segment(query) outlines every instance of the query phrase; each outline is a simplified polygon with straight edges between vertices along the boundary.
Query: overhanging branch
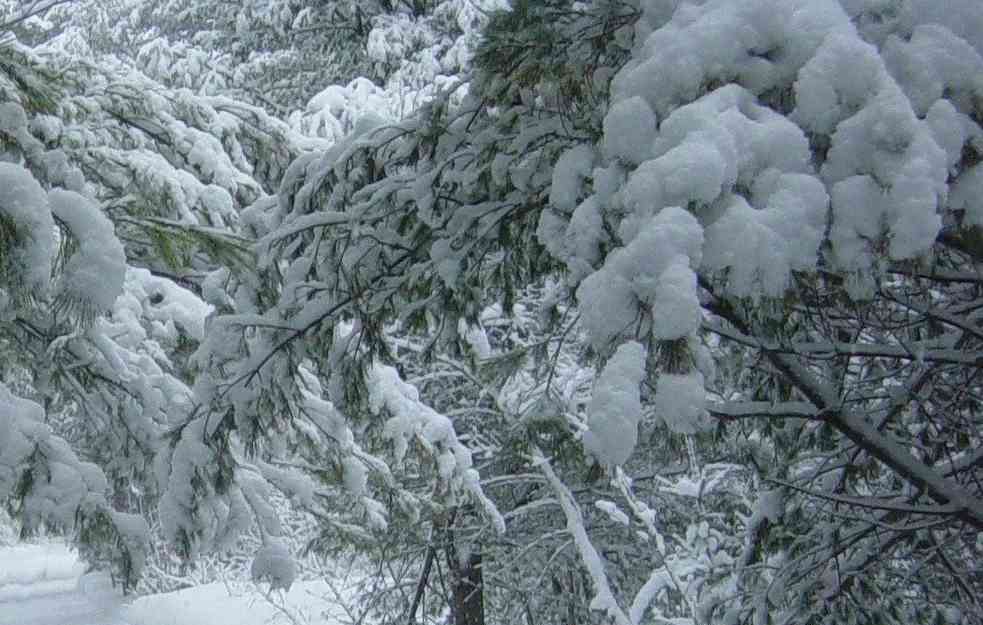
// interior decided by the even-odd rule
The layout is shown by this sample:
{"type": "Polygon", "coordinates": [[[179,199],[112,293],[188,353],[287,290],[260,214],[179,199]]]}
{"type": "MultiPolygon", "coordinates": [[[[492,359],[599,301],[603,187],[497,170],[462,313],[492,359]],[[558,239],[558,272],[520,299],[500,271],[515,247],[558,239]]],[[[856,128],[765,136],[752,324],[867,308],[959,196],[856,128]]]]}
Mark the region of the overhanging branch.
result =
{"type": "MultiPolygon", "coordinates": [[[[983,531],[983,502],[913,456],[901,445],[868,421],[845,406],[835,392],[797,362],[792,355],[769,349],[765,343],[759,341],[756,346],[783,377],[817,408],[822,418],[852,442],[888,467],[905,480],[924,491],[937,503],[951,507],[953,515],[978,529],[983,531]]],[[[712,296],[707,308],[734,326],[744,336],[753,337],[750,325],[730,302],[714,294],[712,286],[702,277],[699,284],[712,296]]]]}

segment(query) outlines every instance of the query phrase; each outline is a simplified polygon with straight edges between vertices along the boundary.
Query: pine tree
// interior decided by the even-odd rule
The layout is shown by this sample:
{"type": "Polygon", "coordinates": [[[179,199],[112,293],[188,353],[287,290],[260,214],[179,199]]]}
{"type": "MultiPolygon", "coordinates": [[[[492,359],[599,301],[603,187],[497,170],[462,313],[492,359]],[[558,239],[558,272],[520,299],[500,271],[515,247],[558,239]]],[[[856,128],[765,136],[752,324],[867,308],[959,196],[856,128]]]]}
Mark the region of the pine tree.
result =
{"type": "MultiPolygon", "coordinates": [[[[279,557],[283,528],[269,499],[277,491],[319,521],[314,549],[355,546],[380,559],[402,551],[416,593],[380,603],[390,621],[422,618],[424,595],[438,594],[458,625],[503,621],[871,622],[980,621],[979,532],[983,519],[980,467],[978,286],[983,97],[983,26],[972,3],[727,0],[692,2],[522,2],[480,18],[481,43],[448,21],[457,3],[330,4],[342,29],[368,38],[352,47],[326,34],[295,45],[283,25],[324,25],[297,3],[272,4],[287,11],[245,11],[242,26],[221,12],[195,27],[185,4],[152,35],[186,41],[160,71],[183,67],[167,88],[122,62],[68,63],[56,53],[6,43],[0,63],[0,255],[3,371],[0,442],[0,493],[24,521],[73,525],[86,545],[115,544],[113,560],[128,579],[139,567],[143,536],[118,485],[134,475],[168,538],[186,558],[227,544],[255,524],[263,537],[257,571],[279,557]],[[344,49],[334,69],[386,81],[375,91],[359,81],[322,92],[300,113],[298,83],[285,85],[292,126],[220,94],[250,82],[187,69],[208,59],[244,59],[265,44],[291,55],[344,49]],[[463,60],[445,72],[398,59],[421,51],[449,57],[459,44],[463,60]],[[416,112],[366,110],[410,92],[416,112]],[[218,56],[202,57],[197,41],[220,42],[218,56]],[[433,573],[448,573],[450,586],[438,592],[433,573]],[[381,32],[400,45],[372,48],[381,32]],[[165,304],[196,302],[188,316],[165,304]],[[92,266],[106,279],[88,289],[92,266]]],[[[257,91],[270,91],[278,78],[257,68],[257,91]]],[[[55,47],[71,45],[74,30],[58,26],[55,47]]],[[[137,64],[173,49],[149,45],[137,64]]]]}
{"type": "Polygon", "coordinates": [[[3,243],[0,255],[4,414],[2,499],[14,510],[25,534],[44,526],[74,534],[87,561],[108,564],[126,588],[138,578],[150,545],[144,514],[155,508],[170,468],[163,453],[165,437],[192,410],[194,366],[188,358],[204,335],[210,275],[245,259],[237,206],[267,195],[263,187],[300,152],[297,141],[306,141],[258,109],[226,99],[171,92],[129,68],[104,58],[99,64],[64,52],[64,31],[34,50],[8,38],[0,65],[0,144],[3,173],[0,200],[3,243]]]}
{"type": "MultiPolygon", "coordinates": [[[[836,4],[710,3],[682,11],[653,6],[521,4],[492,23],[465,103],[437,100],[410,124],[364,132],[322,157],[303,158],[281,186],[281,209],[259,249],[275,258],[273,281],[296,284],[264,313],[262,349],[228,381],[286,385],[281,373],[307,358],[333,363],[340,337],[354,362],[327,392],[348,418],[357,419],[373,381],[367,363],[393,358],[385,320],[431,335],[434,354],[453,349],[460,319],[473,324],[488,303],[514,301],[516,291],[561,266],[597,367],[592,399],[571,430],[610,480],[614,498],[578,500],[562,461],[530,448],[531,459],[562,508],[595,596],[590,605],[617,622],[636,622],[650,607],[664,615],[709,619],[759,615],[818,621],[846,611],[852,602],[881,606],[901,621],[943,602],[944,582],[916,600],[885,585],[900,565],[931,546],[918,538],[922,522],[933,519],[952,541],[945,561],[963,567],[954,604],[971,609],[970,560],[980,498],[970,485],[977,445],[971,415],[952,405],[952,384],[969,385],[975,359],[971,329],[955,311],[971,305],[971,231],[979,110],[962,71],[935,85],[903,69],[937,45],[975,65],[979,33],[921,6],[895,15],[836,4]],[[667,487],[683,493],[695,483],[699,520],[659,528],[649,494],[635,486],[654,460],[639,455],[642,435],[662,429],[687,444],[675,446],[692,473],[667,487]],[[625,538],[588,529],[585,508],[591,505],[644,531],[652,550],[638,558],[600,559],[625,538]],[[940,410],[932,420],[934,459],[911,434],[940,410]],[[737,466],[700,470],[701,446],[737,466]],[[751,490],[745,498],[712,492],[728,482],[751,490]],[[734,359],[763,363],[756,371],[730,371],[734,359]],[[850,581],[873,566],[877,585],[850,581]],[[709,512],[704,495],[724,508],[709,512]],[[724,32],[742,33],[737,46],[724,32]]],[[[930,580],[946,580],[953,573],[943,564],[930,580]]]]}

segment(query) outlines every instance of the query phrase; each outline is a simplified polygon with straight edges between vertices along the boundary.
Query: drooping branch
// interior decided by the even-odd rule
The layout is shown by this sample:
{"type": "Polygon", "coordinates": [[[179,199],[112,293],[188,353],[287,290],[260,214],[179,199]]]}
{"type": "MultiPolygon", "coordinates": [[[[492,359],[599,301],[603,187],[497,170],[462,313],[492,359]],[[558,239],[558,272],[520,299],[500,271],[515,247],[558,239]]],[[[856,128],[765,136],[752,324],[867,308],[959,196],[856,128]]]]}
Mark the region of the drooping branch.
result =
{"type": "MultiPolygon", "coordinates": [[[[818,416],[863,450],[884,464],[905,480],[924,491],[936,502],[951,507],[953,515],[976,528],[983,530],[983,501],[969,493],[915,457],[878,427],[847,407],[832,389],[799,363],[789,353],[771,349],[765,342],[757,342],[756,346],[775,369],[807,399],[817,408],[818,416]]],[[[742,334],[750,337],[754,335],[751,325],[731,302],[715,294],[711,284],[701,277],[700,284],[712,296],[707,308],[733,326],[742,334]]]]}

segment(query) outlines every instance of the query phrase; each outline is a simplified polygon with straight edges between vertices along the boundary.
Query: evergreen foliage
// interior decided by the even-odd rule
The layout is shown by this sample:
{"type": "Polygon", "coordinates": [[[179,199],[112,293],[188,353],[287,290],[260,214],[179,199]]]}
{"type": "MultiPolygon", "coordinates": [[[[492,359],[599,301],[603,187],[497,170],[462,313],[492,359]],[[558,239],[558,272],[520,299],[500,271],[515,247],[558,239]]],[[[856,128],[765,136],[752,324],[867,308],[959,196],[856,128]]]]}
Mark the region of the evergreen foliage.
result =
{"type": "Polygon", "coordinates": [[[285,558],[298,517],[314,522],[311,552],[363,554],[377,569],[366,588],[380,622],[788,623],[983,622],[980,382],[980,226],[983,222],[983,22],[971,1],[894,0],[516,1],[507,7],[491,2],[133,2],[0,4],[0,498],[26,532],[43,525],[73,533],[89,562],[107,565],[130,588],[161,538],[185,561],[233,547],[250,531],[256,575],[288,588],[297,569],[285,558]],[[301,516],[280,519],[284,500],[301,516]]]}

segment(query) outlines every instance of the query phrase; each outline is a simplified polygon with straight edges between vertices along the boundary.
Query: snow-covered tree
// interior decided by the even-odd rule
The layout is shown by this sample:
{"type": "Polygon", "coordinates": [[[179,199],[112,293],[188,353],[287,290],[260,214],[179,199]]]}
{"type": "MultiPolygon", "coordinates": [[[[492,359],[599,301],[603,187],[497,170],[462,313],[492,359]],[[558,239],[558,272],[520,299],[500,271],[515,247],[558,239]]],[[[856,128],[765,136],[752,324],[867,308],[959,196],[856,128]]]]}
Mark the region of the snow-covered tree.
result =
{"type": "Polygon", "coordinates": [[[503,6],[499,0],[431,0],[410,2],[329,0],[288,0],[209,3],[180,0],[162,2],[122,1],[94,7],[82,14],[74,33],[99,52],[131,59],[150,76],[171,87],[183,87],[211,95],[220,94],[265,107],[272,112],[285,115],[292,112],[322,113],[325,97],[315,97],[330,86],[336,90],[356,81],[367,81],[389,92],[391,113],[401,117],[411,112],[456,75],[467,72],[476,39],[489,11],[503,6]]]}
{"type": "Polygon", "coordinates": [[[4,410],[2,416],[2,499],[9,501],[26,533],[44,525],[74,533],[90,562],[110,562],[124,585],[131,585],[139,573],[149,545],[143,516],[153,509],[172,469],[166,454],[166,434],[183,422],[192,408],[194,366],[187,358],[204,335],[211,272],[243,261],[247,248],[240,235],[239,207],[262,198],[304,146],[316,145],[256,108],[223,97],[201,98],[188,92],[169,90],[111,58],[78,57],[68,27],[32,50],[12,38],[5,40],[0,68],[0,208],[3,242],[0,257],[4,410]]]}
{"type": "Polygon", "coordinates": [[[257,571],[282,562],[284,529],[269,501],[276,490],[319,521],[318,549],[359,544],[385,559],[399,545],[417,558],[405,568],[418,590],[394,603],[412,621],[435,568],[451,574],[445,600],[457,625],[495,620],[734,623],[983,621],[979,567],[983,521],[978,324],[983,183],[983,18],[971,0],[516,1],[500,12],[485,3],[134,3],[130,22],[107,21],[98,38],[59,21],[41,52],[5,43],[0,64],[0,257],[3,377],[0,443],[0,485],[21,518],[61,522],[82,511],[83,541],[108,536],[136,554],[142,537],[116,483],[137,475],[169,541],[186,557],[224,545],[255,523],[263,540],[257,571]],[[148,37],[137,54],[114,50],[113,28],[148,37]],[[291,68],[283,91],[266,69],[247,80],[224,67],[291,68]],[[314,82],[296,62],[317,58],[341,86],[314,82]],[[280,112],[296,111],[285,124],[256,108],[265,93],[280,112]]]}
{"type": "MultiPolygon", "coordinates": [[[[362,433],[372,433],[372,395],[380,382],[373,363],[393,358],[387,323],[431,337],[434,354],[453,347],[460,320],[476,323],[487,304],[514,301],[516,289],[545,278],[559,263],[598,369],[584,414],[565,414],[566,426],[612,481],[617,502],[600,503],[600,509],[640,530],[649,542],[626,561],[602,559],[612,534],[591,531],[570,474],[535,444],[527,460],[554,493],[591,581],[594,607],[616,622],[638,622],[647,612],[702,621],[882,619],[903,622],[936,610],[975,611],[974,565],[982,508],[976,481],[979,442],[973,395],[978,346],[973,323],[976,173],[980,150],[980,23],[967,3],[939,13],[931,3],[746,2],[692,3],[518,3],[490,25],[467,100],[438,99],[409,124],[362,131],[345,145],[297,161],[280,188],[280,203],[259,246],[267,279],[284,286],[256,320],[232,316],[219,323],[251,329],[253,355],[220,384],[224,394],[247,397],[241,415],[281,414],[291,401],[285,393],[272,410],[257,407],[272,394],[234,388],[283,389],[301,362],[328,363],[328,398],[362,433]],[[644,456],[640,438],[667,431],[691,459],[720,454],[743,467],[733,479],[750,490],[694,524],[662,528],[652,500],[630,480],[668,462],[644,456]],[[631,562],[650,562],[648,574],[611,581],[631,562]],[[922,572],[918,585],[899,583],[915,566],[922,572]]],[[[719,481],[697,473],[697,494],[719,481]]]]}
{"type": "MultiPolygon", "coordinates": [[[[692,618],[707,620],[771,619],[779,622],[910,621],[936,612],[979,620],[973,571],[983,502],[976,480],[979,443],[973,387],[979,346],[971,317],[976,288],[973,205],[981,143],[980,83],[983,24],[969,3],[948,5],[944,13],[930,3],[747,2],[646,3],[635,27],[632,59],[615,74],[600,141],[564,152],[554,171],[551,206],[541,217],[541,242],[566,264],[585,326],[597,351],[611,355],[597,379],[595,392],[616,393],[590,411],[584,445],[601,462],[621,466],[635,449],[634,421],[643,414],[634,391],[619,390],[625,379],[642,379],[649,413],[677,436],[698,437],[718,420],[718,435],[736,433],[760,482],[756,505],[745,518],[745,545],[735,554],[710,529],[712,559],[683,577],[692,618]],[[736,354],[744,370],[711,382],[711,357],[724,364],[736,354]],[[920,571],[917,585],[903,582],[914,568],[920,571]],[[603,384],[611,367],[618,385],[603,384]]],[[[671,553],[631,604],[606,591],[598,572],[598,604],[615,620],[637,621],[648,602],[670,587],[671,553]]],[[[583,548],[587,567],[600,572],[590,549],[583,548]]]]}

